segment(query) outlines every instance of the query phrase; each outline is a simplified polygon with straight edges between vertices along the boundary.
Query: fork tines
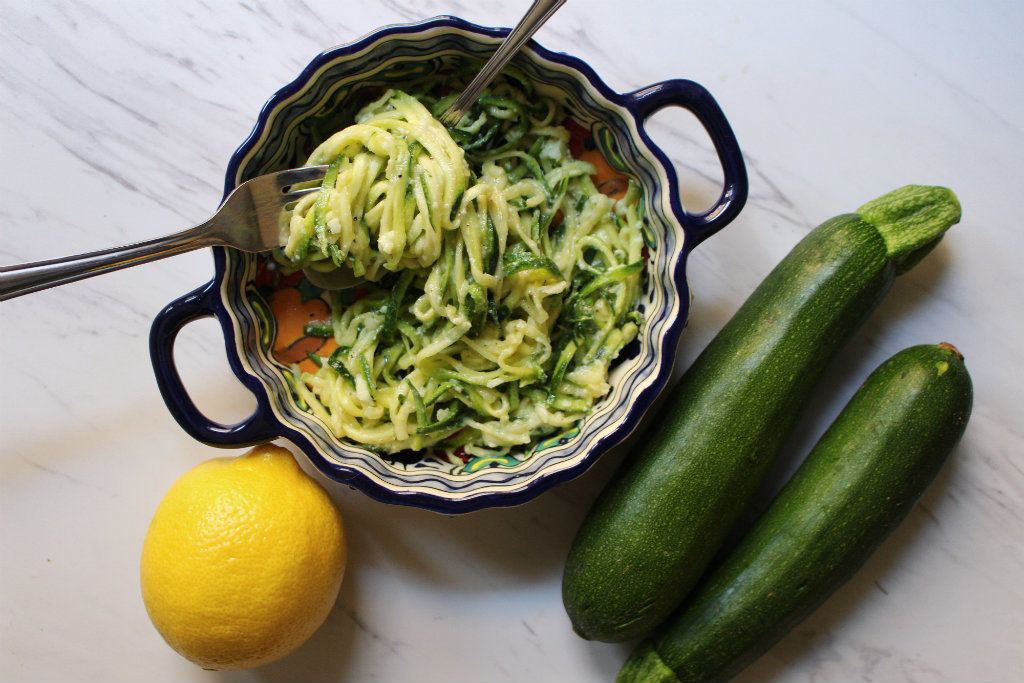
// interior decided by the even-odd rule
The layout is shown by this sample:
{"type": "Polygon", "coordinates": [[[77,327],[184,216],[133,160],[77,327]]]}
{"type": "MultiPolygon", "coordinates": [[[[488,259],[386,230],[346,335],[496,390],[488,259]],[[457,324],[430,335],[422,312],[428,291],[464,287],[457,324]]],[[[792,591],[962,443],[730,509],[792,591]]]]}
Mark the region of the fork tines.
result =
{"type": "Polygon", "coordinates": [[[321,180],[324,176],[328,167],[325,165],[321,165],[284,170],[272,175],[279,189],[283,192],[288,192],[294,185],[314,181],[321,180]]]}

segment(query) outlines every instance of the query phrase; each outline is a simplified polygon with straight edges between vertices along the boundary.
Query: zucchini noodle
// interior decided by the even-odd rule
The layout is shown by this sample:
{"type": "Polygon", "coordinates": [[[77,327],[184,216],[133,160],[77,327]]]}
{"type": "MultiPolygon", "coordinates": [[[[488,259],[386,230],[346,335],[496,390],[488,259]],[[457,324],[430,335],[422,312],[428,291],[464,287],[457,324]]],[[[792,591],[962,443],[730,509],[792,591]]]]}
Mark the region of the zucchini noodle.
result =
{"type": "Polygon", "coordinates": [[[382,276],[381,267],[391,271],[432,266],[439,259],[446,231],[456,228],[453,209],[466,188],[470,174],[464,153],[444,128],[419,101],[401,92],[390,91],[359,113],[356,123],[331,136],[314,151],[306,165],[330,164],[321,193],[306,195],[291,212],[284,254],[291,260],[322,269],[348,265],[356,275],[376,280],[382,276]]]}
{"type": "Polygon", "coordinates": [[[644,268],[640,190],[633,181],[619,201],[603,194],[593,184],[594,166],[573,158],[561,108],[516,77],[503,76],[450,131],[435,119],[451,100],[430,94],[446,85],[439,79],[415,97],[393,89],[358,112],[356,123],[331,136],[311,154],[308,164],[330,164],[320,192],[307,195],[281,219],[286,246],[276,256],[283,266],[328,269],[343,265],[369,280],[361,299],[344,292],[330,292],[331,319],[320,326],[337,346],[329,355],[309,355],[320,369],[300,374],[294,388],[302,402],[338,436],[383,454],[424,450],[459,465],[467,457],[527,452],[536,439],[571,428],[608,392],[608,367],[622,348],[636,337],[642,320],[637,310],[644,268]]]}

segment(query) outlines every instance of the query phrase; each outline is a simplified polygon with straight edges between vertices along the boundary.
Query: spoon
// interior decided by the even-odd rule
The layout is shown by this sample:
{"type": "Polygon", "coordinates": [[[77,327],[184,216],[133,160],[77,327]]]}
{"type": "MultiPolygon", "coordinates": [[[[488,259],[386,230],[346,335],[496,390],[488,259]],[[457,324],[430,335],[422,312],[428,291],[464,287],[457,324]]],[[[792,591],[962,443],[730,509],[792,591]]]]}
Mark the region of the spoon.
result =
{"type": "MultiPolygon", "coordinates": [[[[461,94],[437,119],[448,128],[455,126],[478,98],[482,92],[533,34],[564,4],[566,0],[534,0],[530,8],[461,94]]],[[[356,276],[348,267],[340,267],[324,271],[308,267],[302,269],[307,279],[316,286],[326,290],[337,290],[351,288],[363,282],[364,278],[356,276]]]]}

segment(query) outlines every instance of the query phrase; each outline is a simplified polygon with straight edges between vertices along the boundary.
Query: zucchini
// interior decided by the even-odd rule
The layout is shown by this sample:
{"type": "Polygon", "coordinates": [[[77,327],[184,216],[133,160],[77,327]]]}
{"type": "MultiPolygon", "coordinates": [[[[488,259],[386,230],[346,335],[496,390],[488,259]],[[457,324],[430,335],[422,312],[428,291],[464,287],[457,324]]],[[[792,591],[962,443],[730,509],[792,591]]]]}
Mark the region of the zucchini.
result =
{"type": "Polygon", "coordinates": [[[619,683],[699,683],[728,680],[762,654],[851,577],[908,512],[932,480],[963,433],[971,411],[972,384],[961,355],[949,344],[913,346],[888,359],[869,377],[749,533],[704,582],[680,612],[663,625],[654,641],[643,642],[620,671],[619,683]]]}
{"type": "Polygon", "coordinates": [[[334,336],[334,327],[331,321],[314,320],[306,323],[303,327],[303,335],[309,337],[315,337],[326,338],[334,336]]]}
{"type": "Polygon", "coordinates": [[[396,284],[392,288],[387,302],[385,308],[384,317],[384,321],[379,333],[379,338],[386,339],[390,338],[396,327],[399,312],[406,292],[415,275],[415,271],[409,270],[405,270],[399,277],[396,284]]]}
{"type": "Polygon", "coordinates": [[[866,204],[855,214],[838,215],[813,230],[779,263],[697,359],[670,394],[642,450],[627,460],[595,502],[570,550],[563,578],[563,602],[577,633],[585,638],[616,642],[647,635],[677,607],[701,575],[762,480],[790,432],[826,365],[888,292],[895,275],[913,266],[961,216],[955,194],[943,187],[907,186],[866,204]]]}
{"type": "Polygon", "coordinates": [[[587,297],[599,290],[605,291],[609,286],[614,284],[631,276],[639,273],[643,270],[644,264],[644,260],[640,260],[630,264],[620,265],[610,269],[586,285],[576,296],[583,298],[587,297]]]}
{"type": "Polygon", "coordinates": [[[503,277],[509,277],[519,272],[527,270],[542,269],[546,270],[559,279],[564,279],[561,272],[551,259],[533,253],[525,243],[517,242],[504,252],[502,259],[503,263],[503,277]]]}

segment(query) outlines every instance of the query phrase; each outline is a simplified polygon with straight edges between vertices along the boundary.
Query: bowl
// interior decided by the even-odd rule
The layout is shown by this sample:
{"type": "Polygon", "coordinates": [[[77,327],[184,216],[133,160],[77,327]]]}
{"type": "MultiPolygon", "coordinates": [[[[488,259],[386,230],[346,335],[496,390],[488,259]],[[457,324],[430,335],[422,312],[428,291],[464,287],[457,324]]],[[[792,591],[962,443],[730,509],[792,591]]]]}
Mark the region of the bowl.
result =
{"type": "MultiPolygon", "coordinates": [[[[691,249],[735,218],[747,196],[747,180],[740,149],[723,113],[706,89],[689,80],[666,80],[629,93],[616,93],[581,59],[545,49],[532,40],[512,61],[545,94],[556,98],[615,170],[637,179],[642,189],[647,226],[648,262],[642,307],[645,321],[637,340],[621,353],[608,378],[612,389],[575,428],[538,442],[528,453],[468,459],[459,466],[429,458],[387,458],[335,438],[324,424],[303,409],[291,387],[297,380],[281,349],[304,343],[300,338],[286,347],[279,343],[291,325],[276,297],[290,297],[297,306],[317,306],[317,292],[301,281],[289,281],[274,273],[267,256],[214,247],[215,272],[212,281],[172,302],[157,315],[151,330],[150,349],[158,386],[171,413],[186,432],[208,445],[237,448],[283,437],[293,442],[324,475],[384,502],[416,506],[448,514],[518,504],[582,473],[597,458],[632,432],[670,378],[676,346],[690,307],[685,265],[691,249]],[[228,359],[236,376],[256,396],[257,408],[238,424],[219,424],[201,413],[190,398],[174,365],[173,348],[177,333],[188,321],[215,316],[224,331],[228,359]],[[677,176],[666,156],[648,137],[644,122],[654,111],[673,105],[691,111],[707,130],[723,167],[724,189],[710,210],[691,214],[681,206],[677,176]]],[[[263,173],[301,165],[317,142],[350,122],[356,109],[380,88],[401,86],[470,59],[486,59],[509,30],[475,25],[454,17],[438,17],[417,23],[387,26],[349,44],[324,51],[265,104],[252,131],[230,159],[226,173],[225,196],[239,183],[263,173]]]]}

